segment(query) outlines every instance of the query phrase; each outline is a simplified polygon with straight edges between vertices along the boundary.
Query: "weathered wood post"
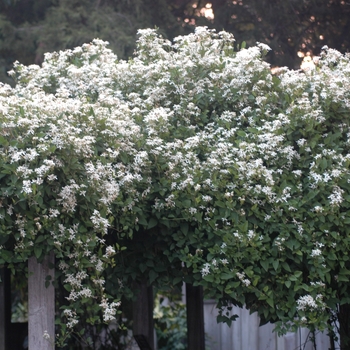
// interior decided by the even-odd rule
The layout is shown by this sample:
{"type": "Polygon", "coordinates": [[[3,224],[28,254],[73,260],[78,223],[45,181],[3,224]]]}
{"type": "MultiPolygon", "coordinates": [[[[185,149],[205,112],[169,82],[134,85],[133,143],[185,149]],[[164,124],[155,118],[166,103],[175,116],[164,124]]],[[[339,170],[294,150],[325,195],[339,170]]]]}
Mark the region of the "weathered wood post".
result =
{"type": "Polygon", "coordinates": [[[11,317],[11,300],[10,277],[10,273],[5,267],[0,269],[0,350],[6,350],[10,349],[10,345],[8,340],[9,338],[10,327],[11,317]]]}
{"type": "Polygon", "coordinates": [[[55,294],[54,287],[51,282],[54,278],[54,254],[52,253],[44,257],[43,263],[38,263],[36,257],[31,257],[28,261],[28,338],[29,350],[50,350],[54,349],[55,331],[55,301],[54,303],[55,294]],[[45,284],[47,276],[51,276],[50,284],[47,288],[45,284]]]}
{"type": "Polygon", "coordinates": [[[205,350],[205,341],[204,322],[203,299],[203,291],[202,287],[186,284],[186,298],[187,320],[188,342],[188,350],[205,350]]]}
{"type": "Polygon", "coordinates": [[[136,298],[133,302],[133,334],[137,336],[143,335],[146,339],[151,349],[154,349],[154,332],[153,309],[153,289],[151,286],[147,286],[147,282],[141,283],[135,283],[135,289],[140,290],[136,298]]]}

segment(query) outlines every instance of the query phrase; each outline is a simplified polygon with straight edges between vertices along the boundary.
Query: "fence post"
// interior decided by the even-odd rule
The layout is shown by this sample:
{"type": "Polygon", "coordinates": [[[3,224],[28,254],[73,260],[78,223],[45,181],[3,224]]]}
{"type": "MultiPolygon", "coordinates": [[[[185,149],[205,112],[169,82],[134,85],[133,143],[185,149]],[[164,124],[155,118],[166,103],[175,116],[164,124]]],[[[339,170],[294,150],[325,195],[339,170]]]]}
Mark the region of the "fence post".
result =
{"type": "Polygon", "coordinates": [[[0,268],[0,349],[5,350],[9,349],[9,341],[8,343],[10,329],[11,315],[11,299],[10,278],[10,274],[6,267],[0,268]]]}
{"type": "Polygon", "coordinates": [[[133,334],[137,336],[143,335],[146,339],[151,349],[154,349],[154,332],[153,309],[153,290],[152,286],[147,286],[147,282],[135,283],[135,290],[140,290],[136,298],[133,302],[133,334]]]}
{"type": "Polygon", "coordinates": [[[201,286],[194,286],[186,283],[186,299],[187,319],[188,341],[188,350],[204,350],[205,348],[204,318],[203,303],[203,290],[201,286]]]}
{"type": "Polygon", "coordinates": [[[44,257],[42,263],[38,263],[36,258],[34,257],[29,258],[28,263],[28,332],[29,350],[50,350],[54,349],[55,333],[55,305],[54,301],[55,293],[52,283],[54,279],[54,254],[52,253],[44,257]],[[51,276],[50,284],[47,288],[45,284],[47,276],[51,276]]]}

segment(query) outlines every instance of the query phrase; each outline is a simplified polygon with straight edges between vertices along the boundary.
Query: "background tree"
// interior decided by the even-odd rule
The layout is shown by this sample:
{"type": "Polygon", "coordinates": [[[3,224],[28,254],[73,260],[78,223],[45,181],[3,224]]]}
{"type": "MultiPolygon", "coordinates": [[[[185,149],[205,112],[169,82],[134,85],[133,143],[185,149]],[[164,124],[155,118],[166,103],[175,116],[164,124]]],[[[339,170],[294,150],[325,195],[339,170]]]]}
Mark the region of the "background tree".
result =
{"type": "Polygon", "coordinates": [[[2,81],[9,81],[5,74],[7,70],[11,69],[12,63],[17,60],[24,64],[34,63],[39,64],[43,61],[43,52],[56,51],[74,47],[90,41],[94,38],[99,38],[109,41],[111,47],[118,57],[125,58],[132,56],[134,50],[137,29],[156,26],[160,27],[163,33],[170,36],[184,34],[180,22],[172,15],[166,2],[162,0],[150,1],[134,0],[130,1],[96,0],[72,1],[53,1],[22,0],[13,2],[0,1],[0,49],[2,72],[2,81]]]}
{"type": "Polygon", "coordinates": [[[326,45],[344,52],[348,51],[350,43],[348,38],[350,6],[346,0],[323,1],[319,0],[310,1],[248,0],[229,1],[225,0],[166,0],[146,1],[134,0],[130,1],[96,0],[73,1],[59,0],[44,1],[40,0],[1,0],[0,5],[0,81],[11,81],[6,74],[15,60],[28,64],[42,62],[44,52],[61,50],[79,45],[97,38],[109,41],[114,52],[121,58],[132,57],[137,29],[159,27],[162,34],[169,39],[192,32],[196,25],[206,25],[211,28],[228,31],[234,34],[238,44],[244,41],[253,46],[257,41],[268,44],[272,49],[267,59],[274,66],[287,66],[291,68],[298,68],[301,60],[297,55],[318,55],[322,46],[326,45]]]}
{"type": "Polygon", "coordinates": [[[212,2],[215,16],[214,25],[217,29],[224,29],[233,33],[238,42],[245,41],[250,45],[254,45],[256,41],[268,44],[272,49],[267,60],[273,65],[299,68],[298,52],[300,52],[299,57],[305,54],[318,55],[325,44],[342,52],[348,51],[350,46],[348,34],[350,27],[350,3],[341,0],[331,1],[282,1],[278,0],[268,1],[254,1],[238,0],[236,1],[222,1],[212,2]]]}

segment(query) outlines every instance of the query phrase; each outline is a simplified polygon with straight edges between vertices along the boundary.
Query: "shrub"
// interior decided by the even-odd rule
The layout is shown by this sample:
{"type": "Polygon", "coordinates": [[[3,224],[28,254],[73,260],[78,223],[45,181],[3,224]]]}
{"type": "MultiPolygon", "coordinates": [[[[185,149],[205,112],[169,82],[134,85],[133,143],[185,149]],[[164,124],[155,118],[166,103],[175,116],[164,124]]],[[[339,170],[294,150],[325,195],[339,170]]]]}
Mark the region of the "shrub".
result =
{"type": "Polygon", "coordinates": [[[146,277],[151,284],[166,280],[172,285],[184,281],[204,285],[223,311],[220,320],[226,320],[224,310],[229,304],[246,305],[253,311],[257,311],[264,321],[281,321],[280,331],[300,324],[313,328],[326,328],[330,319],[337,317],[341,325],[348,325],[341,317],[349,306],[347,281],[350,272],[348,259],[349,187],[349,57],[326,47],[316,69],[308,74],[282,69],[276,77],[262,58],[269,48],[264,44],[234,52],[232,35],[197,27],[195,34],[176,38],[173,44],[149,29],[140,31],[136,56],[128,62],[119,60],[99,39],[75,49],[46,55],[42,67],[16,64],[12,74],[17,80],[16,88],[1,85],[0,175],[2,183],[0,191],[2,227],[0,235],[1,253],[0,264],[9,263],[11,268],[33,255],[40,259],[51,250],[55,252],[68,294],[63,310],[62,334],[73,330],[87,304],[90,323],[113,320],[119,304],[118,300],[131,280],[146,277]],[[107,277],[120,289],[105,288],[105,270],[114,272],[107,277]],[[148,251],[136,248],[141,240],[151,242],[148,251]]]}

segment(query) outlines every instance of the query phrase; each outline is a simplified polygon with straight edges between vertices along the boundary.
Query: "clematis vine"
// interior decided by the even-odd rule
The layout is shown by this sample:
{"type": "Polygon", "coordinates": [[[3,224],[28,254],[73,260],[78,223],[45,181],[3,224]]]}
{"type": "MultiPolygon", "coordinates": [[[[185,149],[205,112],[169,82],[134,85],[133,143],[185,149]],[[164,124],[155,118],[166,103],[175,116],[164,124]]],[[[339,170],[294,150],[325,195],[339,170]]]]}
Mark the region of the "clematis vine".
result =
{"type": "MultiPolygon", "coordinates": [[[[281,68],[275,76],[263,58],[269,48],[262,44],[235,52],[233,35],[200,27],[192,34],[176,38],[173,43],[163,38],[153,29],[140,30],[136,55],[128,61],[119,60],[108,48],[108,43],[98,40],[74,49],[46,54],[42,67],[15,64],[11,73],[17,82],[15,87],[0,85],[0,216],[2,220],[0,235],[0,264],[17,264],[34,255],[39,259],[50,251],[54,251],[68,294],[62,315],[67,320],[66,328],[73,329],[80,322],[79,305],[89,304],[93,313],[101,316],[90,319],[91,323],[112,320],[118,309],[123,287],[116,291],[107,290],[105,270],[109,269],[120,286],[146,274],[150,283],[173,273],[175,283],[185,280],[205,287],[209,296],[218,299],[218,307],[225,311],[229,304],[244,305],[258,312],[263,322],[280,321],[280,331],[299,325],[323,329],[328,327],[330,318],[349,306],[347,281],[350,274],[347,226],[350,222],[349,199],[350,182],[349,163],[349,145],[350,71],[349,56],[327,48],[323,49],[317,68],[307,73],[281,68]],[[133,255],[128,254],[136,234],[147,235],[158,249],[133,255]],[[180,269],[168,269],[176,261],[180,269]],[[147,257],[147,262],[134,262],[147,257]]],[[[223,313],[220,321],[230,321],[223,313]]]]}

